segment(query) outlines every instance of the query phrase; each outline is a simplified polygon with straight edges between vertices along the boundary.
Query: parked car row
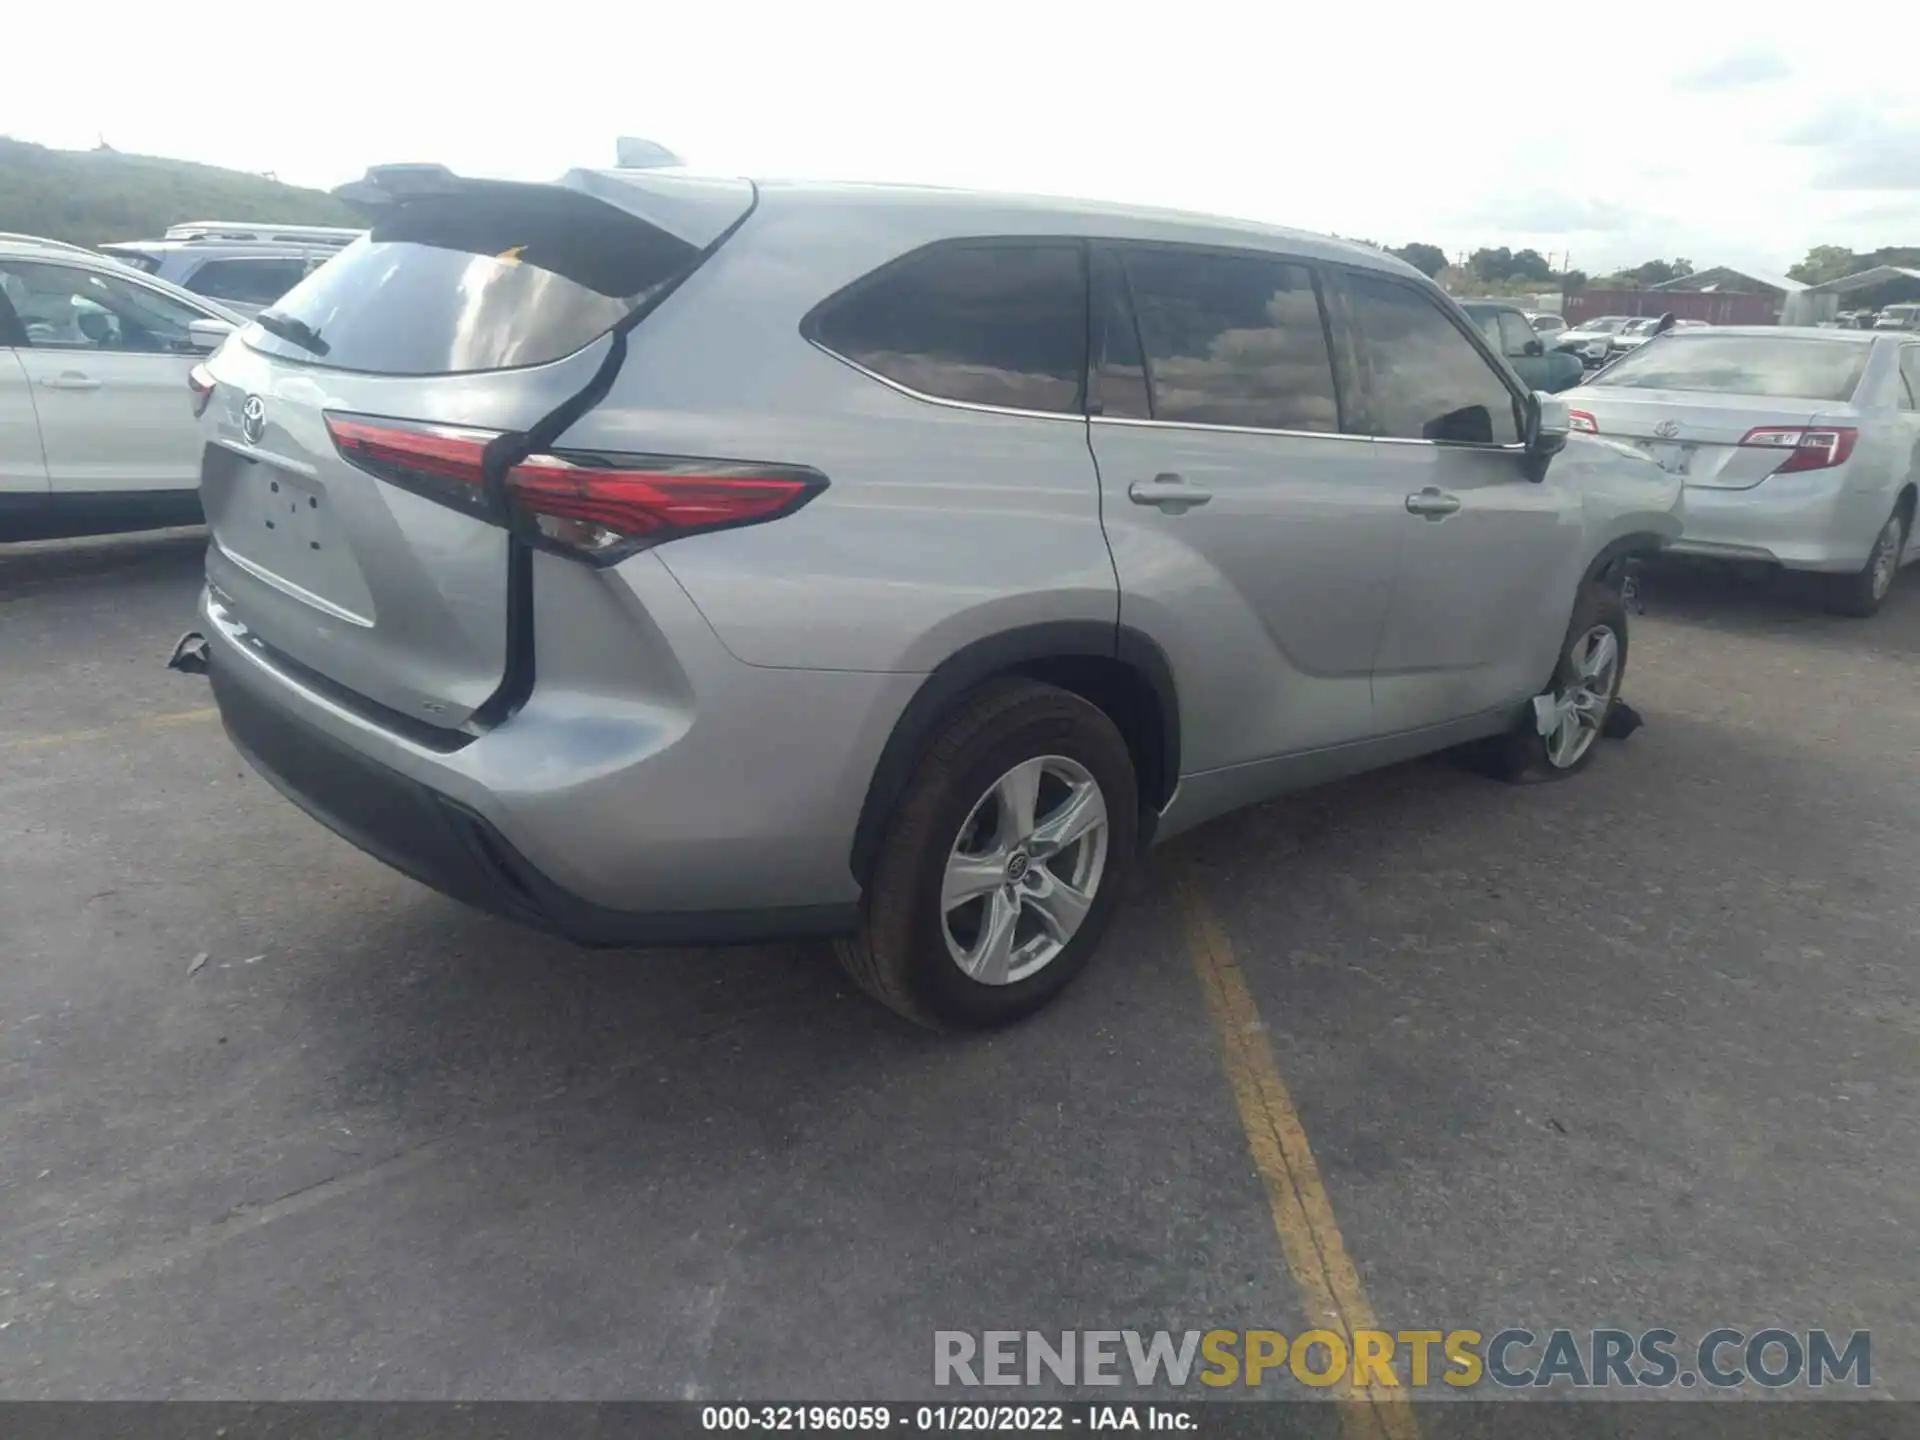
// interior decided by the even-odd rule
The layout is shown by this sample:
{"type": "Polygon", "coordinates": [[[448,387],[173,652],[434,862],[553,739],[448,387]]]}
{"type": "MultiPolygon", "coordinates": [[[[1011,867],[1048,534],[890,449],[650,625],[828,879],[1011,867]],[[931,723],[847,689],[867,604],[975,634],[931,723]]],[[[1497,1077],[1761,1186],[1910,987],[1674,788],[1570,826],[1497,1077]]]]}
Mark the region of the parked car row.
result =
{"type": "Polygon", "coordinates": [[[1234,222],[947,191],[781,184],[649,170],[579,171],[554,186],[467,181],[435,166],[374,171],[355,191],[381,218],[252,319],[157,272],[302,237],[169,236],[144,269],[70,247],[15,241],[0,248],[0,534],[50,533],[113,492],[202,503],[211,533],[199,622],[175,662],[207,673],[235,743],[288,796],[369,852],[469,903],[594,944],[833,936],[851,978],[889,1006],[927,1024],[1000,1024],[1042,1006],[1090,960],[1140,846],[1258,798],[1414,755],[1464,744],[1494,773],[1566,776],[1586,765],[1619,693],[1627,654],[1626,567],[1662,549],[1820,570],[1853,613],[1877,608],[1911,550],[1920,438],[1920,339],[1820,331],[1596,327],[1609,363],[1578,389],[1587,339],[1501,301],[1455,303],[1415,270],[1370,248],[1234,222]]]}

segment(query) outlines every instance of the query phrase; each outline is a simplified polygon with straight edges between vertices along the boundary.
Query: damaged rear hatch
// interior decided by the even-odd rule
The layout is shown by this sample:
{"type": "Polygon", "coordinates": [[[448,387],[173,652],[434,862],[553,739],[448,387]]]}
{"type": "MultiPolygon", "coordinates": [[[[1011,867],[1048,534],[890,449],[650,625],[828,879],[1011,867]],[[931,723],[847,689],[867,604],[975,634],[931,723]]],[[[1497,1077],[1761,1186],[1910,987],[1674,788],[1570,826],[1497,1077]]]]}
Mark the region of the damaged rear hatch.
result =
{"type": "Polygon", "coordinates": [[[463,180],[438,167],[391,167],[344,191],[377,215],[370,232],[310,276],[210,360],[195,395],[207,412],[201,491],[211,532],[208,571],[217,621],[291,675],[415,722],[454,732],[482,725],[529,661],[517,636],[531,625],[525,549],[510,535],[507,495],[482,463],[543,423],[565,425],[603,391],[624,347],[623,333],[691,273],[753,208],[752,183],[645,172],[576,171],[552,185],[463,180]]]}

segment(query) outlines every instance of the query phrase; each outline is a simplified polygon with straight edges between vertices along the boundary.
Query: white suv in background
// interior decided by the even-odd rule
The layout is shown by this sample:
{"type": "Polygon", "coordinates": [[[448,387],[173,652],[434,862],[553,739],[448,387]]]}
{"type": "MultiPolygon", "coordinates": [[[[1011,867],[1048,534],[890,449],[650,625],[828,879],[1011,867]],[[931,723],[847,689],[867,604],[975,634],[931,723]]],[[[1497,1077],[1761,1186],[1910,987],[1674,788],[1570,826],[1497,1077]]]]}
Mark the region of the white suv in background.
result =
{"type": "Polygon", "coordinates": [[[340,252],[338,246],[211,239],[163,240],[108,242],[99,247],[103,254],[248,317],[276,302],[313,270],[340,252]]]}
{"type": "Polygon", "coordinates": [[[242,319],[228,307],[79,247],[23,237],[0,237],[0,542],[138,529],[200,521],[198,484],[202,443],[188,394],[188,373],[197,360],[215,348],[242,319]]]}

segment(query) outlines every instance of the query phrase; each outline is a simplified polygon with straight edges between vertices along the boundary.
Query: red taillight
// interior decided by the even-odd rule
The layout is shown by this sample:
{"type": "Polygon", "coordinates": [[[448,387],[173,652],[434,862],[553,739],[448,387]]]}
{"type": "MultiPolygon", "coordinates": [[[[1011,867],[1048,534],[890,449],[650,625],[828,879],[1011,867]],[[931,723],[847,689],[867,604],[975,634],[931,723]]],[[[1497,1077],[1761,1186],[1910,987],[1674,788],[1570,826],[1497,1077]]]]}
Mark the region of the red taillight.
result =
{"type": "MultiPolygon", "coordinates": [[[[641,548],[695,533],[760,523],[795,511],[826,485],[825,476],[801,467],[663,457],[541,454],[530,457],[507,472],[507,488],[516,512],[529,521],[538,538],[556,548],[604,561],[620,558],[641,548]]],[[[327,426],[341,454],[357,467],[419,493],[493,519],[483,488],[483,457],[494,432],[327,415],[327,426]]]]}
{"type": "Polygon", "coordinates": [[[1853,454],[1859,431],[1853,427],[1756,427],[1748,432],[1739,443],[1745,446],[1785,449],[1789,452],[1781,465],[1771,473],[1782,474],[1830,468],[1844,463],[1853,454]]]}
{"type": "Polygon", "coordinates": [[[187,379],[193,416],[197,419],[203,415],[213,395],[215,383],[210,373],[204,365],[196,364],[190,369],[187,379]]]}
{"type": "Polygon", "coordinates": [[[1577,433],[1598,434],[1597,421],[1591,413],[1579,410],[1570,410],[1569,415],[1570,430],[1577,433]]]}

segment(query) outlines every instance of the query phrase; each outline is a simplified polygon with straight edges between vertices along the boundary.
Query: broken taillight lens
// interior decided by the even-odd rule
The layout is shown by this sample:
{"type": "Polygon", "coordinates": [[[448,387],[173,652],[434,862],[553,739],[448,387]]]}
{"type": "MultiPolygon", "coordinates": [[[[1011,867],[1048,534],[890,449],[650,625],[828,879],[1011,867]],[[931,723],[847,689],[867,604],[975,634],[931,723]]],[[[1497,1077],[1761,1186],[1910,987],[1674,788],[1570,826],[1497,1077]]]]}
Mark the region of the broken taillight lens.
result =
{"type": "Polygon", "coordinates": [[[196,419],[202,416],[207,409],[215,389],[215,381],[205,365],[196,363],[189,371],[187,378],[192,414],[196,419]]]}

